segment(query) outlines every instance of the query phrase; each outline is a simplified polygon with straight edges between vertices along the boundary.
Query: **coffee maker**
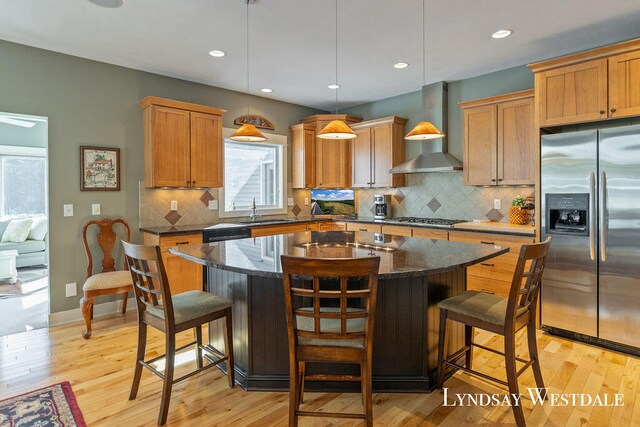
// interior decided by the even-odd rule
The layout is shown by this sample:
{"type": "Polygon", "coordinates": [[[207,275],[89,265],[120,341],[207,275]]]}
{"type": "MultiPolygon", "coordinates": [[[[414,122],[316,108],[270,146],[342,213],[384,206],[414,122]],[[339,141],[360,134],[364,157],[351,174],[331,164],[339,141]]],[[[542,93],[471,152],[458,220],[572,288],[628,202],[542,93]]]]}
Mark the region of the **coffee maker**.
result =
{"type": "Polygon", "coordinates": [[[391,195],[374,195],[374,220],[383,220],[388,219],[391,215],[391,195]]]}

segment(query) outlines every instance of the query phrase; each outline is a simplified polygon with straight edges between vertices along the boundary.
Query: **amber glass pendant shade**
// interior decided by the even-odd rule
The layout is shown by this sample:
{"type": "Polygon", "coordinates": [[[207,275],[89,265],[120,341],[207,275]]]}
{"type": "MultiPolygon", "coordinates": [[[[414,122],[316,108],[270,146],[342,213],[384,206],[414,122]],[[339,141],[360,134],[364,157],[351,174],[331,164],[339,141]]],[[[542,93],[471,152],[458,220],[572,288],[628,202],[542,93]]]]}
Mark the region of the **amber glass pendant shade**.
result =
{"type": "Polygon", "coordinates": [[[417,124],[405,137],[406,140],[423,140],[443,138],[446,135],[442,132],[434,125],[430,122],[423,121],[417,124]]]}
{"type": "Polygon", "coordinates": [[[317,137],[323,139],[353,139],[357,136],[349,126],[344,122],[340,120],[332,120],[318,133],[317,137]]]}
{"type": "Polygon", "coordinates": [[[243,142],[262,142],[268,140],[254,125],[250,124],[244,124],[239,128],[228,138],[234,141],[243,142]]]}

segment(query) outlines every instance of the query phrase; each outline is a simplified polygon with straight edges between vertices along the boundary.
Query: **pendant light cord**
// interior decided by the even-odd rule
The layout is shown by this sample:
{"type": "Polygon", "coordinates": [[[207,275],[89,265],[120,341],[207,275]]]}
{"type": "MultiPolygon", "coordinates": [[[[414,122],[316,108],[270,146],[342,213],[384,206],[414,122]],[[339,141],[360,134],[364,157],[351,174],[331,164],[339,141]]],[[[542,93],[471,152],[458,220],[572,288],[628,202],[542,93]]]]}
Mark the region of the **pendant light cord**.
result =
{"type": "Polygon", "coordinates": [[[423,64],[423,86],[427,85],[426,84],[426,42],[425,40],[426,36],[425,13],[426,12],[425,7],[425,1],[427,0],[422,0],[422,33],[423,31],[422,38],[423,64]]]}
{"type": "Polygon", "coordinates": [[[247,116],[250,111],[250,99],[249,88],[250,84],[249,58],[249,0],[246,0],[246,58],[247,80],[247,89],[246,93],[247,99],[247,116]]]}
{"type": "MultiPolygon", "coordinates": [[[[335,84],[339,86],[338,80],[338,0],[335,0],[335,11],[336,9],[335,18],[335,84]]],[[[338,95],[339,87],[336,90],[335,113],[337,120],[338,108],[338,95]]]]}

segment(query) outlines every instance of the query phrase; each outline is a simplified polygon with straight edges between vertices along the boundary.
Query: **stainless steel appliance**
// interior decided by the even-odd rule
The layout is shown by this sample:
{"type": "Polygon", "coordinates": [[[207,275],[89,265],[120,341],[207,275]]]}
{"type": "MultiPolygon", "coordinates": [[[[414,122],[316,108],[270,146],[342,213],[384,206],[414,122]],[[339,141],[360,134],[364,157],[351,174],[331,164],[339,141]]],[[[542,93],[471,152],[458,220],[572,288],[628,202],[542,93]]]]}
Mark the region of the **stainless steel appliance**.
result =
{"type": "Polygon", "coordinates": [[[374,195],[374,220],[383,220],[388,218],[391,214],[391,203],[390,195],[374,195]]]}
{"type": "Polygon", "coordinates": [[[446,228],[450,228],[454,225],[460,223],[466,222],[466,220],[454,220],[438,218],[431,218],[409,217],[399,217],[389,220],[393,222],[408,223],[425,224],[434,227],[446,228]]]}
{"type": "Polygon", "coordinates": [[[570,132],[543,136],[541,149],[542,237],[553,236],[553,241],[548,258],[541,293],[542,324],[544,329],[616,347],[637,353],[640,346],[640,126],[625,126],[591,131],[570,132]]]}
{"type": "Polygon", "coordinates": [[[244,224],[231,224],[223,223],[208,227],[203,230],[203,242],[206,243],[230,240],[247,238],[251,237],[251,226],[244,224]]]}

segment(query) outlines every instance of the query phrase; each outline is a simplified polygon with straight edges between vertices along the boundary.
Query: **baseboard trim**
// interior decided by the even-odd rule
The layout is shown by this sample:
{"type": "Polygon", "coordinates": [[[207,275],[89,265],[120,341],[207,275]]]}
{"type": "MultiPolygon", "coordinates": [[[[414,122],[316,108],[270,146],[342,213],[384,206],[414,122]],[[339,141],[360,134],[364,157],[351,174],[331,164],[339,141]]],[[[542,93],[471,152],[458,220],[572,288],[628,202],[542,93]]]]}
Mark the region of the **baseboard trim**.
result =
{"type": "MultiPolygon", "coordinates": [[[[63,324],[83,320],[81,309],[79,307],[74,309],[49,314],[48,320],[49,326],[63,324]]],[[[119,312],[121,308],[122,300],[111,301],[98,304],[94,304],[94,318],[114,314],[119,312]]],[[[127,311],[135,310],[135,303],[134,298],[129,298],[127,304],[127,311]]]]}

